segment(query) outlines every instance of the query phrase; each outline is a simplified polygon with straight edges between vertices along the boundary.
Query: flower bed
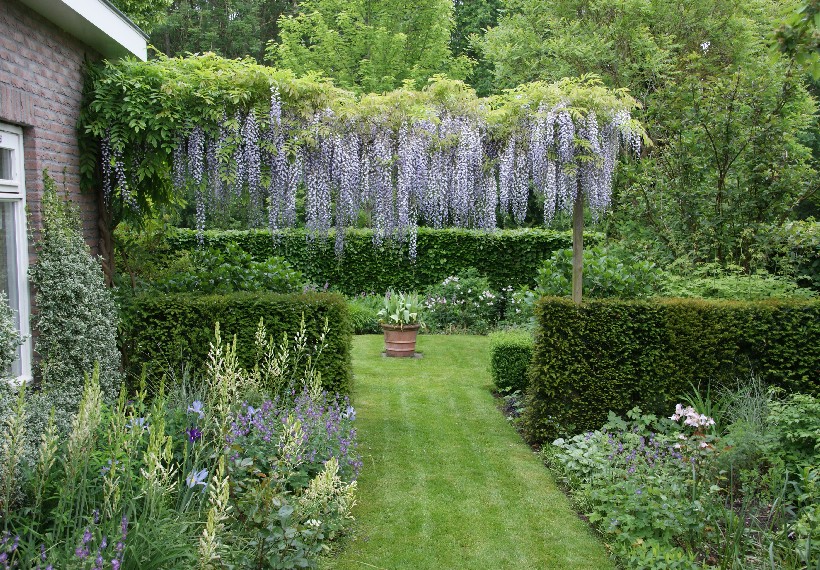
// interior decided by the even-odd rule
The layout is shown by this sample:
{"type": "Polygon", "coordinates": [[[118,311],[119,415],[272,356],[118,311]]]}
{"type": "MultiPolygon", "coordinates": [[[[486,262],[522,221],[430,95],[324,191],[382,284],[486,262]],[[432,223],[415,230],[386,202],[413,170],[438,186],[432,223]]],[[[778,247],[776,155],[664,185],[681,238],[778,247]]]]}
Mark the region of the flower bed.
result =
{"type": "MultiPolygon", "coordinates": [[[[603,535],[614,554],[629,568],[813,568],[820,564],[820,417],[820,399],[798,395],[781,400],[754,383],[723,399],[723,405],[712,407],[718,420],[680,403],[670,419],[643,414],[637,408],[629,412],[627,421],[611,413],[608,422],[600,429],[556,441],[541,453],[570,491],[578,507],[603,535]]],[[[699,408],[708,409],[701,400],[699,408]]]]}
{"type": "Polygon", "coordinates": [[[249,372],[237,365],[235,344],[222,344],[217,330],[205,382],[176,385],[167,393],[163,383],[150,389],[143,383],[135,398],[127,400],[124,391],[115,405],[103,404],[97,374],[85,387],[82,404],[67,436],[62,438],[51,421],[33,460],[27,461],[21,452],[25,436],[27,410],[23,394],[8,420],[8,434],[1,455],[0,508],[6,531],[0,538],[0,565],[5,568],[244,568],[311,568],[349,524],[361,462],[356,448],[355,411],[347,398],[322,391],[317,372],[301,354],[295,360],[307,364],[301,375],[293,376],[283,367],[282,346],[266,340],[265,354],[259,366],[249,372]]]}

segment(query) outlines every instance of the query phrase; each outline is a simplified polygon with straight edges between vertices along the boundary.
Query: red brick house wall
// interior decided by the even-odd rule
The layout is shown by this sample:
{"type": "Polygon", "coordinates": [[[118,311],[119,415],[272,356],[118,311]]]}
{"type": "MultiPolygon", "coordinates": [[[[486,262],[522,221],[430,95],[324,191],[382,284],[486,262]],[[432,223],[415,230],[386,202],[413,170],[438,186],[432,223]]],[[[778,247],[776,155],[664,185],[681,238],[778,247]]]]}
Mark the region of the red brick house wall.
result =
{"type": "Polygon", "coordinates": [[[81,107],[84,60],[100,59],[95,51],[16,0],[0,0],[0,122],[23,126],[26,190],[26,199],[29,212],[29,227],[35,237],[40,226],[40,204],[42,193],[42,171],[47,168],[61,192],[66,192],[79,209],[86,241],[95,254],[99,251],[98,204],[96,194],[80,192],[79,153],[77,141],[77,123],[81,107]]]}

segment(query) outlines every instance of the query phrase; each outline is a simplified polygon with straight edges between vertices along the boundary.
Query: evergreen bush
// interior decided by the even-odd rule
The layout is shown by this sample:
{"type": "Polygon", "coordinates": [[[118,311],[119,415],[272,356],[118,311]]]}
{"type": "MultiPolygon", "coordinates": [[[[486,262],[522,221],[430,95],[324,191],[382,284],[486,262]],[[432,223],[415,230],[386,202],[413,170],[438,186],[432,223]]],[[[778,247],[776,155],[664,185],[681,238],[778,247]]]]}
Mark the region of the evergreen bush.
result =
{"type": "Polygon", "coordinates": [[[498,391],[502,393],[513,393],[517,391],[523,392],[527,389],[528,370],[533,350],[533,339],[530,333],[514,331],[498,331],[490,335],[490,357],[491,361],[490,368],[493,381],[498,391]]]}
{"type": "Polygon", "coordinates": [[[567,299],[545,298],[536,303],[538,325],[532,365],[530,369],[524,428],[527,439],[540,443],[557,436],[595,429],[606,421],[609,410],[622,415],[635,406],[647,412],[664,415],[691,386],[716,386],[755,374],[768,385],[781,387],[790,392],[820,395],[820,301],[713,301],[682,299],[666,299],[641,301],[593,300],[579,306],[567,299]]]}
{"type": "Polygon", "coordinates": [[[44,171],[44,190],[42,200],[42,233],[37,245],[37,261],[30,269],[30,278],[35,291],[33,327],[37,332],[34,349],[39,355],[35,373],[39,380],[41,393],[55,407],[60,428],[68,428],[68,419],[79,404],[87,376],[92,374],[95,364],[99,364],[99,381],[104,400],[115,400],[121,384],[121,358],[116,344],[118,317],[111,291],[106,287],[100,262],[92,256],[81,234],[79,220],[73,207],[58,196],[54,181],[44,171]]]}
{"type": "Polygon", "coordinates": [[[292,339],[298,334],[304,318],[308,346],[312,345],[321,337],[326,321],[329,327],[325,340],[326,346],[316,364],[324,386],[330,393],[350,394],[352,374],[351,367],[352,324],[345,299],[337,294],[321,293],[287,294],[237,292],[223,295],[147,294],[135,296],[125,309],[122,341],[129,374],[140,375],[144,363],[148,375],[177,373],[187,366],[194,366],[189,372],[203,373],[210,345],[213,341],[215,324],[219,322],[222,338],[231,339],[236,335],[239,366],[252,370],[256,359],[255,336],[261,318],[275,342],[283,338],[292,339]]]}

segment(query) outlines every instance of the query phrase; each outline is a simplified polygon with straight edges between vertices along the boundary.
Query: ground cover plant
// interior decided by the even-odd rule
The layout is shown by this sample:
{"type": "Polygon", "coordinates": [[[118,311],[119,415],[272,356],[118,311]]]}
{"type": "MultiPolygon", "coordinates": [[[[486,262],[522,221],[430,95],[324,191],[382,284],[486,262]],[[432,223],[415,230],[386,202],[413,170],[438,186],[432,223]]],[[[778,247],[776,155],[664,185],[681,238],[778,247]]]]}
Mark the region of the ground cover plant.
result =
{"type": "Polygon", "coordinates": [[[149,390],[144,382],[134,398],[128,399],[124,390],[111,406],[103,402],[97,369],[86,383],[80,407],[65,438],[59,437],[52,418],[42,435],[35,459],[28,463],[20,451],[27,427],[27,408],[22,388],[13,412],[7,416],[2,453],[3,476],[0,497],[3,532],[0,554],[4,567],[47,568],[315,568],[317,559],[350,523],[350,510],[355,502],[355,479],[361,465],[356,448],[355,413],[348,399],[322,391],[317,372],[309,364],[295,375],[284,364],[284,347],[259,333],[266,350],[261,365],[249,371],[238,367],[235,342],[222,342],[218,328],[209,356],[208,374],[203,381],[178,386],[167,392],[163,382],[149,390]]]}
{"type": "Polygon", "coordinates": [[[731,393],[692,395],[690,405],[678,404],[669,418],[645,414],[635,407],[624,419],[613,414],[601,428],[553,442],[543,448],[542,456],[567,487],[579,509],[600,532],[620,561],[628,568],[683,568],[792,569],[820,567],[820,527],[817,508],[820,503],[820,400],[810,396],[795,394],[788,396],[767,390],[754,378],[731,393]]]}
{"type": "Polygon", "coordinates": [[[418,338],[424,359],[383,359],[383,336],[371,335],[354,338],[353,361],[357,379],[354,393],[358,415],[357,426],[364,466],[358,482],[359,501],[354,511],[356,521],[338,554],[322,562],[325,569],[343,570],[375,567],[407,570],[548,568],[556,570],[612,569],[604,548],[585,527],[538,459],[497,411],[489,370],[488,337],[461,335],[425,335],[418,338]]]}

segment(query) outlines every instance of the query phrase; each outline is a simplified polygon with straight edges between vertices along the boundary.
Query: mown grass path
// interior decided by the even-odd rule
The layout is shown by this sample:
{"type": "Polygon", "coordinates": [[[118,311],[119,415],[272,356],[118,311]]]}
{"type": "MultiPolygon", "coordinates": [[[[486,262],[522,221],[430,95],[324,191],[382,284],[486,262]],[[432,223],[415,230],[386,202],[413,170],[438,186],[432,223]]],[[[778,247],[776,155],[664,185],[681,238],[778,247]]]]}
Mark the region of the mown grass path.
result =
{"type": "Polygon", "coordinates": [[[364,468],[360,478],[355,528],[338,555],[327,560],[324,568],[337,570],[362,569],[406,569],[535,570],[586,569],[605,570],[612,567],[604,548],[576,515],[546,469],[497,410],[490,390],[488,338],[473,336],[420,336],[418,348],[425,354],[423,359],[388,359],[381,356],[383,337],[373,335],[355,337],[353,351],[357,424],[364,468]]]}

